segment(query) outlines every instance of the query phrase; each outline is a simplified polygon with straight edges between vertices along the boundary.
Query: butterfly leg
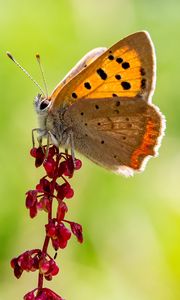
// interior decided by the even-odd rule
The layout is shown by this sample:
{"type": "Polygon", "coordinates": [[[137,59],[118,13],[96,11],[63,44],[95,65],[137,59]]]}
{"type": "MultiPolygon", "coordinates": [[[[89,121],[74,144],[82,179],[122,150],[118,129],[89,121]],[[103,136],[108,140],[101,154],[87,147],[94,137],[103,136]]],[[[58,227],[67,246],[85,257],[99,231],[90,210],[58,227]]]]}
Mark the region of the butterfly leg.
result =
{"type": "Polygon", "coordinates": [[[48,155],[49,149],[51,143],[54,144],[58,149],[59,145],[56,139],[52,133],[50,132],[52,131],[48,131],[47,134],[47,142],[45,155],[45,159],[46,159],[48,155]]]}
{"type": "Polygon", "coordinates": [[[73,131],[71,130],[70,129],[68,135],[68,139],[67,141],[70,147],[71,155],[74,167],[76,167],[75,153],[74,149],[75,151],[74,142],[73,131]]]}
{"type": "Polygon", "coordinates": [[[66,136],[65,140],[66,138],[65,147],[65,153],[68,153],[68,147],[70,147],[71,154],[73,162],[74,168],[76,165],[75,158],[74,145],[74,141],[73,132],[71,128],[69,128],[65,130],[64,133],[65,138],[66,136]],[[67,149],[66,147],[67,145],[67,149]]]}
{"type": "Polygon", "coordinates": [[[74,142],[73,133],[74,132],[70,131],[70,141],[69,142],[71,150],[71,154],[73,162],[74,167],[76,167],[75,155],[74,148],[74,142]]]}
{"type": "Polygon", "coordinates": [[[68,150],[69,149],[65,148],[65,154],[69,155],[68,154],[68,150]]]}
{"type": "Polygon", "coordinates": [[[51,134],[50,131],[48,131],[47,136],[47,142],[45,154],[45,159],[47,159],[49,151],[50,141],[51,134]]]}
{"type": "Polygon", "coordinates": [[[36,128],[32,129],[32,139],[33,149],[35,146],[35,140],[34,133],[37,132],[38,134],[37,141],[38,139],[39,147],[43,146],[42,145],[42,141],[43,135],[44,137],[47,133],[46,131],[39,128],[36,128]]]}
{"type": "Polygon", "coordinates": [[[35,141],[34,132],[37,131],[37,128],[33,128],[35,129],[32,129],[32,141],[33,149],[35,146],[35,141]]]}
{"type": "MultiPolygon", "coordinates": [[[[33,129],[32,130],[32,144],[34,149],[35,145],[35,138],[34,134],[35,132],[39,132],[41,130],[39,128],[35,128],[33,129]]],[[[40,141],[38,141],[39,142],[40,144],[40,141]]],[[[42,143],[43,142],[41,142],[41,143],[42,143]]]]}

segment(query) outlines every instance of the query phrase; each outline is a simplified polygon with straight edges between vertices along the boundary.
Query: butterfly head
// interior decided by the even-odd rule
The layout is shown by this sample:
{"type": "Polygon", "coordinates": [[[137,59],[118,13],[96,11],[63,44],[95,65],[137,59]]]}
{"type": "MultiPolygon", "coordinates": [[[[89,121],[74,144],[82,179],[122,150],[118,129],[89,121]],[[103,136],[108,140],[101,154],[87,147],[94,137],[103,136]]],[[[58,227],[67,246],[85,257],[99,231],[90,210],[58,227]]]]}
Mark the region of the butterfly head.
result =
{"type": "Polygon", "coordinates": [[[40,94],[38,94],[35,98],[34,103],[35,109],[37,114],[43,116],[47,116],[50,106],[51,102],[48,98],[43,96],[40,94]]]}
{"type": "Polygon", "coordinates": [[[38,119],[39,127],[41,134],[39,135],[44,136],[45,136],[47,132],[47,123],[48,113],[51,105],[51,101],[47,98],[49,97],[42,96],[41,94],[39,94],[35,97],[34,102],[34,104],[35,110],[37,114],[38,119]]]}
{"type": "Polygon", "coordinates": [[[38,94],[35,98],[34,102],[34,106],[37,114],[39,126],[38,131],[38,140],[41,141],[43,137],[47,138],[49,135],[50,141],[50,142],[58,147],[61,144],[65,144],[67,140],[68,137],[66,133],[64,133],[66,128],[64,126],[63,119],[64,109],[59,108],[61,109],[54,111],[52,111],[52,102],[50,98],[51,97],[44,96],[40,94],[38,94]]]}

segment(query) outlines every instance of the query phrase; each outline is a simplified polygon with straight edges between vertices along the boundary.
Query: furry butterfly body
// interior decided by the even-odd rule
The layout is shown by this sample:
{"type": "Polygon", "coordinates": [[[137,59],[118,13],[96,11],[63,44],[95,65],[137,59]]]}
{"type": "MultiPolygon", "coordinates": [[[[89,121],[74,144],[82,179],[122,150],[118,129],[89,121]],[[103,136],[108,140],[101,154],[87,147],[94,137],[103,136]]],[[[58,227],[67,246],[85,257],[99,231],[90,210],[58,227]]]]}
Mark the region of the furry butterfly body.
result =
{"type": "Polygon", "coordinates": [[[136,171],[142,171],[145,163],[150,156],[156,156],[164,130],[164,118],[157,107],[152,104],[152,96],[155,84],[155,58],[154,49],[148,33],[144,32],[138,32],[127,37],[116,44],[109,49],[103,48],[98,48],[91,51],[75,66],[55,89],[50,97],[46,98],[38,95],[35,100],[35,106],[39,121],[39,141],[46,135],[50,138],[51,142],[58,146],[70,147],[72,151],[75,149],[96,163],[112,171],[127,175],[131,175],[136,171]]]}

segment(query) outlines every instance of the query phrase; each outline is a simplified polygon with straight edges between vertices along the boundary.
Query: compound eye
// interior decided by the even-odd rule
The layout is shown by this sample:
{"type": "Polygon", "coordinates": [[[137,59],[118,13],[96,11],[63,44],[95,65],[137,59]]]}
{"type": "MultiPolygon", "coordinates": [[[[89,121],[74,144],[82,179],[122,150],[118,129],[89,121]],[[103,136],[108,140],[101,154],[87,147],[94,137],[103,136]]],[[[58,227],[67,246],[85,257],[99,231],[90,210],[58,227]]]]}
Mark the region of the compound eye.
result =
{"type": "Polygon", "coordinates": [[[39,107],[41,111],[42,110],[43,110],[47,108],[49,104],[49,101],[47,100],[43,100],[43,102],[42,100],[39,107]]]}

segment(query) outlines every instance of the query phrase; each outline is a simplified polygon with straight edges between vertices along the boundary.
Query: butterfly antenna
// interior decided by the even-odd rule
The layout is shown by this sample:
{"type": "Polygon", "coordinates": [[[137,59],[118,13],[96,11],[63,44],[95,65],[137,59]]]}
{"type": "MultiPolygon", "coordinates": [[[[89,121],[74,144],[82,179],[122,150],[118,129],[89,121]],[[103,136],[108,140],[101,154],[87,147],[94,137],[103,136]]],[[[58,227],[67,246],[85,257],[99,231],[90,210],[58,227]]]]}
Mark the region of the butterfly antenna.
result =
{"type": "Polygon", "coordinates": [[[42,67],[40,56],[39,54],[36,54],[36,58],[40,68],[40,70],[42,77],[45,89],[46,93],[47,98],[48,96],[48,90],[47,85],[44,74],[44,71],[42,67]]]}
{"type": "Polygon", "coordinates": [[[12,53],[6,52],[7,56],[22,70],[30,79],[40,90],[45,97],[45,94],[43,90],[40,86],[32,77],[23,67],[19,64],[11,54],[12,53]]]}

